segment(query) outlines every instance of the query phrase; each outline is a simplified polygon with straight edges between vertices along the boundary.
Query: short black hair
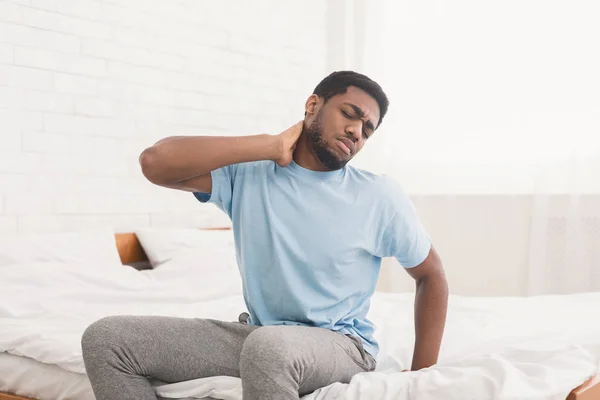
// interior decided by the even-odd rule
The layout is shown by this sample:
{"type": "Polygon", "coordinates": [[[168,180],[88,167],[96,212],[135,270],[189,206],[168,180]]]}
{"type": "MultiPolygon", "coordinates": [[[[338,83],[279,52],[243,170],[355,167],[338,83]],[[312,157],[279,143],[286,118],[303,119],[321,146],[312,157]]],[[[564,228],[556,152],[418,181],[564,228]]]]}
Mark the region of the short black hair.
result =
{"type": "Polygon", "coordinates": [[[389,100],[380,85],[365,75],[352,71],[335,71],[323,79],[315,88],[313,93],[324,99],[325,103],[334,96],[340,94],[344,94],[349,86],[354,86],[366,92],[376,100],[380,109],[380,115],[377,128],[381,125],[383,118],[387,112],[389,105],[389,100]]]}

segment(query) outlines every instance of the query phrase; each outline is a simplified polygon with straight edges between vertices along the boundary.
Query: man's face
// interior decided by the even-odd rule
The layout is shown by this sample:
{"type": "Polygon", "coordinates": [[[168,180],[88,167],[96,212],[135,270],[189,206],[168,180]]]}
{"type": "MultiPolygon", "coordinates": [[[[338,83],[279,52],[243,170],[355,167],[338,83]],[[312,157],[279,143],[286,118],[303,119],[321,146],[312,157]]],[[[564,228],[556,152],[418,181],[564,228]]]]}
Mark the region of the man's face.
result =
{"type": "MultiPolygon", "coordinates": [[[[307,119],[307,126],[302,133],[306,136],[311,149],[315,156],[324,167],[330,170],[336,170],[341,168],[361,150],[367,140],[374,132],[378,124],[380,112],[377,101],[366,92],[351,85],[344,94],[336,95],[323,104],[323,99],[315,97],[314,112],[307,119]]],[[[311,100],[312,96],[307,103],[308,108],[311,100]]]]}

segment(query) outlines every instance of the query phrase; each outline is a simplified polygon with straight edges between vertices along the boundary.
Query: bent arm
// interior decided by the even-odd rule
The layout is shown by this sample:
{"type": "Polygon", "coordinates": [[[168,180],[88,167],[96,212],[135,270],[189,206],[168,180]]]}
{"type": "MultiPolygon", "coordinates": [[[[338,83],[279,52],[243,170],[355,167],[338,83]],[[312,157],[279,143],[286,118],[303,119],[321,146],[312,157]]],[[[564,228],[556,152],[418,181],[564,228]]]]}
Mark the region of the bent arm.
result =
{"type": "Polygon", "coordinates": [[[415,344],[411,369],[413,371],[429,367],[437,363],[446,321],[449,291],[447,282],[440,257],[432,246],[428,256],[421,264],[406,271],[416,280],[415,310],[415,344]]]}
{"type": "Polygon", "coordinates": [[[211,193],[212,187],[211,171],[232,164],[262,160],[274,160],[281,154],[281,145],[276,136],[263,134],[259,135],[231,137],[207,136],[175,136],[164,138],[142,152],[139,159],[143,174],[151,183],[170,188],[188,191],[200,191],[206,193],[211,193]]]}

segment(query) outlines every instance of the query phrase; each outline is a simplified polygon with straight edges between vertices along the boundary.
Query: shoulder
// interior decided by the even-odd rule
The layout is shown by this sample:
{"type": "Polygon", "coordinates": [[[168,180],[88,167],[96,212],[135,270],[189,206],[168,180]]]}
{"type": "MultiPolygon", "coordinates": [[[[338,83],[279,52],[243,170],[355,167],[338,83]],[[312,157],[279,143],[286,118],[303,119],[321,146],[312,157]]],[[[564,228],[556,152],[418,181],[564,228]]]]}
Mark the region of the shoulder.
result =
{"type": "Polygon", "coordinates": [[[259,172],[266,173],[273,170],[275,165],[274,161],[264,160],[256,161],[233,164],[229,166],[234,174],[239,176],[245,174],[249,172],[255,174],[259,172]]]}
{"type": "Polygon", "coordinates": [[[406,195],[402,187],[398,181],[390,176],[385,174],[379,174],[366,170],[349,166],[348,167],[349,176],[358,183],[365,185],[368,189],[376,194],[388,199],[398,198],[406,195]]]}
{"type": "Polygon", "coordinates": [[[394,212],[397,211],[401,212],[407,208],[413,208],[412,202],[402,186],[396,179],[386,174],[379,174],[358,168],[350,167],[349,170],[351,176],[358,184],[360,181],[360,186],[367,189],[369,193],[373,194],[375,200],[381,204],[387,209],[394,212]]]}

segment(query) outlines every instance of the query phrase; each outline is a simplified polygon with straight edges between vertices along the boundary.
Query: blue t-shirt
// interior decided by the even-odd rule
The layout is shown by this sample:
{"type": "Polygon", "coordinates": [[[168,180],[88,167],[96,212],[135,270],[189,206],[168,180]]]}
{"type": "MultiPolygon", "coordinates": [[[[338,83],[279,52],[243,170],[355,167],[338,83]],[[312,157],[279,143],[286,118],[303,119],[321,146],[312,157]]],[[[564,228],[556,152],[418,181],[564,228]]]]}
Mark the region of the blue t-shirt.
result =
{"type": "Polygon", "coordinates": [[[367,352],[376,358],[379,348],[373,337],[374,325],[367,317],[371,297],[375,290],[382,257],[396,257],[403,267],[410,268],[423,262],[430,250],[430,238],[423,228],[411,201],[393,179],[348,166],[339,170],[323,172],[308,170],[293,162],[287,167],[281,167],[270,160],[231,165],[212,171],[212,194],[193,193],[199,201],[214,203],[232,219],[238,264],[242,278],[244,299],[250,315],[248,323],[256,326],[283,325],[315,326],[361,337],[367,352]]]}

